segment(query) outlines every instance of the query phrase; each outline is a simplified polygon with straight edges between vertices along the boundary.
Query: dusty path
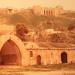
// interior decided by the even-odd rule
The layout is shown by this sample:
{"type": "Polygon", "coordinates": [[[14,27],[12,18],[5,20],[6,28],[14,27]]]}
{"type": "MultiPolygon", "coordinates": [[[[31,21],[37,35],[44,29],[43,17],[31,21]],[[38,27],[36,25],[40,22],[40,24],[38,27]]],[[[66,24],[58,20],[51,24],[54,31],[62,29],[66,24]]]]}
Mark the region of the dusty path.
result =
{"type": "MultiPolygon", "coordinates": [[[[54,70],[43,70],[45,69],[42,70],[35,70],[37,71],[33,70],[29,70],[28,68],[28,71],[26,67],[21,67],[13,66],[15,67],[7,66],[0,66],[0,75],[75,75],[75,69],[74,68],[70,69],[72,68],[68,68],[67,71],[65,68],[56,70],[52,71],[54,70]]],[[[35,67],[34,69],[36,69],[35,67]]],[[[44,68],[46,69],[48,68],[44,68]]],[[[73,64],[73,66],[74,66],[74,65],[73,64]]],[[[41,68],[40,67],[40,69],[41,69],[41,68]]]]}
{"type": "Polygon", "coordinates": [[[11,71],[13,72],[9,71],[3,71],[5,72],[0,72],[0,75],[75,75],[75,71],[49,71],[51,72],[47,71],[46,72],[40,71],[26,71],[20,72],[16,71],[16,72],[11,71]]]}

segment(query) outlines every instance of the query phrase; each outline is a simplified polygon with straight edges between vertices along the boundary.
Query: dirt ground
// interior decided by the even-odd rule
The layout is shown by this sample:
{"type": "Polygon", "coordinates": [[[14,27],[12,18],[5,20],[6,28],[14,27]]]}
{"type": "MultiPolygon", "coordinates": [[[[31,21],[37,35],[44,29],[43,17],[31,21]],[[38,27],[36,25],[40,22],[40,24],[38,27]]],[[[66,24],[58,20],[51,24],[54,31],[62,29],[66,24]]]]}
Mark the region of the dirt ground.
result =
{"type": "Polygon", "coordinates": [[[40,66],[0,66],[0,75],[75,75],[75,64],[60,64],[58,65],[54,65],[42,66],[44,65],[40,66]]]}
{"type": "Polygon", "coordinates": [[[35,72],[37,71],[31,71],[19,72],[11,72],[7,71],[9,72],[0,72],[0,75],[75,75],[75,71],[69,71],[71,72],[67,71],[49,71],[45,72],[41,71],[35,72]]]}

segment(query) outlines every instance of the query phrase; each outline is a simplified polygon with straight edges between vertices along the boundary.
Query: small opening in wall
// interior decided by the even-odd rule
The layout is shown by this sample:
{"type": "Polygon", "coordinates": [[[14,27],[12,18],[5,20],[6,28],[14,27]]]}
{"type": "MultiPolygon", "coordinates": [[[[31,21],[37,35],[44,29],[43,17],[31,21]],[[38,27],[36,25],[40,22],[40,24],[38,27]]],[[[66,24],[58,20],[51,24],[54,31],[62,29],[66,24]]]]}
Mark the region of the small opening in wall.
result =
{"type": "Polygon", "coordinates": [[[63,63],[67,63],[67,54],[68,53],[64,52],[62,53],[61,54],[61,62],[63,63]]]}
{"type": "Polygon", "coordinates": [[[30,57],[33,57],[33,53],[34,52],[30,51],[30,57]]]}
{"type": "Polygon", "coordinates": [[[39,55],[37,55],[37,65],[41,65],[41,56],[39,55]]]}

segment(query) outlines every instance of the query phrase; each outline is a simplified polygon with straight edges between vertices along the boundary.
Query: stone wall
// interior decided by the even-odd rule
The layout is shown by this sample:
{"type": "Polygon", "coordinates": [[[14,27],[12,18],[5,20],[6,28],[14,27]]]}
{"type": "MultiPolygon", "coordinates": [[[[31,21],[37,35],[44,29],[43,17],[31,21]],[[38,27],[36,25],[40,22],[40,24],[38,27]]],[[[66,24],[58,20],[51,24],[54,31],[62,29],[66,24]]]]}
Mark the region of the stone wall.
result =
{"type": "Polygon", "coordinates": [[[61,50],[57,49],[59,50],[39,50],[35,49],[37,50],[28,50],[29,54],[29,56],[30,56],[30,51],[32,51],[33,55],[34,56],[30,57],[29,57],[30,61],[29,59],[30,65],[37,65],[37,56],[40,55],[41,57],[41,63],[42,65],[55,64],[62,64],[63,63],[61,57],[61,55],[64,51],[67,55],[67,63],[75,63],[75,50],[66,50],[68,49],[61,50]]]}

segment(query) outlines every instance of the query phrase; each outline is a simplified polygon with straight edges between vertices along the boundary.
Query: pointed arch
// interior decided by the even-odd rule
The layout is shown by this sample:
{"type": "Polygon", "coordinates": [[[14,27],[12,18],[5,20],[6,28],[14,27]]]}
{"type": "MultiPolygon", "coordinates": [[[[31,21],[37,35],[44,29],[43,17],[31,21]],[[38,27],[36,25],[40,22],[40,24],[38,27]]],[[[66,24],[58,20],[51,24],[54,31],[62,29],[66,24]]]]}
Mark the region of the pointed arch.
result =
{"type": "Polygon", "coordinates": [[[17,36],[8,34],[6,35],[2,35],[0,38],[0,52],[5,43],[9,40],[13,41],[19,49],[20,52],[22,56],[22,59],[21,64],[24,65],[28,65],[28,64],[27,60],[28,62],[27,53],[28,53],[26,49],[25,51],[25,47],[24,44],[17,36]]]}

